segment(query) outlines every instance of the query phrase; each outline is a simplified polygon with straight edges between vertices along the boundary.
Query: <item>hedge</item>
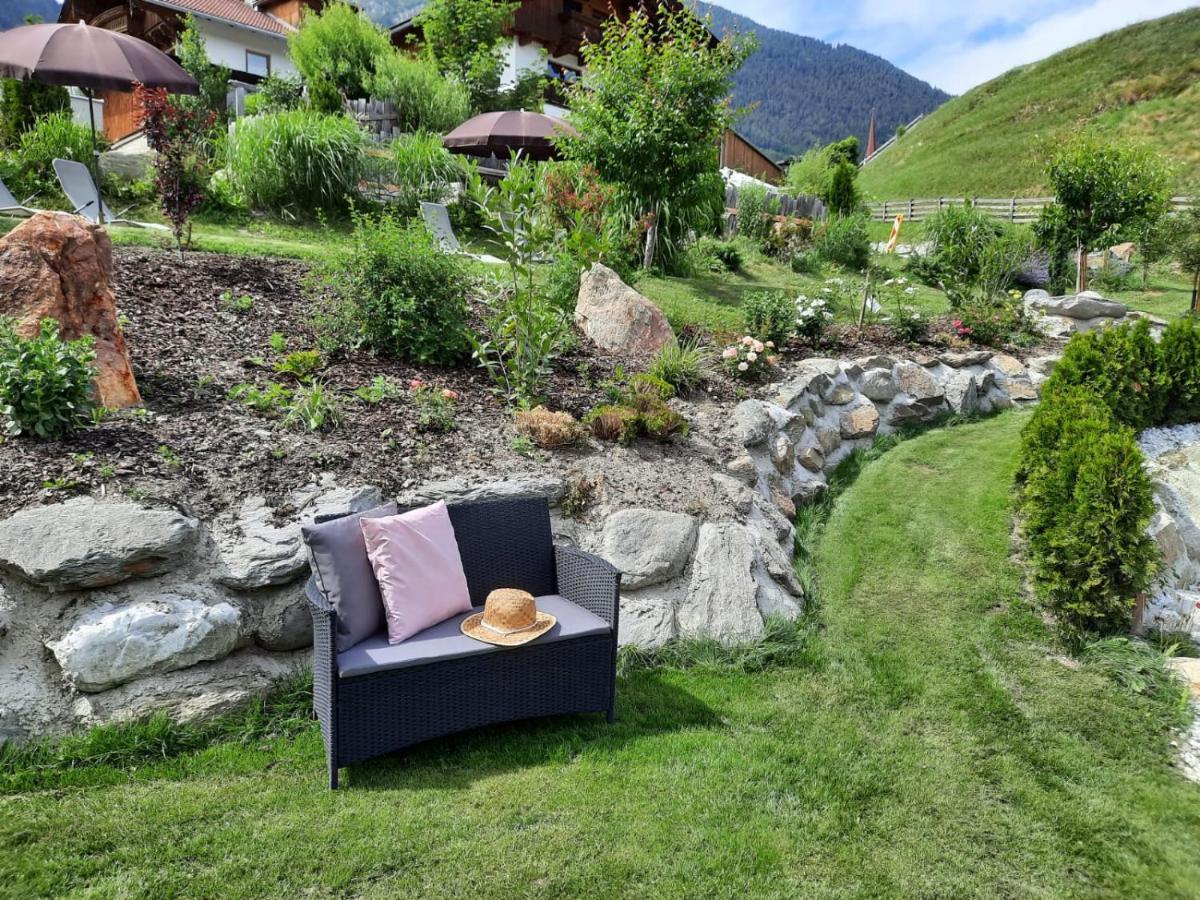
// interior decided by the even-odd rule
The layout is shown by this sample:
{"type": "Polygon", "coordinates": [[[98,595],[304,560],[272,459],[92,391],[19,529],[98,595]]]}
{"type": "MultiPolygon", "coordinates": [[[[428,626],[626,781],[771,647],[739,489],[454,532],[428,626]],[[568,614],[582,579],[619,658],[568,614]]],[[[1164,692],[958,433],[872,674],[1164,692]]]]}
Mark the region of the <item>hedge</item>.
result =
{"type": "Polygon", "coordinates": [[[1200,412],[1200,331],[1190,319],[1170,324],[1159,343],[1153,340],[1147,322],[1073,336],[1043,391],[1042,401],[1022,434],[1019,499],[1039,600],[1054,613],[1062,635],[1074,643],[1089,634],[1126,631],[1137,597],[1151,586],[1160,562],[1158,550],[1146,531],[1154,510],[1153,491],[1137,441],[1137,432],[1148,427],[1194,420],[1200,412]]]}

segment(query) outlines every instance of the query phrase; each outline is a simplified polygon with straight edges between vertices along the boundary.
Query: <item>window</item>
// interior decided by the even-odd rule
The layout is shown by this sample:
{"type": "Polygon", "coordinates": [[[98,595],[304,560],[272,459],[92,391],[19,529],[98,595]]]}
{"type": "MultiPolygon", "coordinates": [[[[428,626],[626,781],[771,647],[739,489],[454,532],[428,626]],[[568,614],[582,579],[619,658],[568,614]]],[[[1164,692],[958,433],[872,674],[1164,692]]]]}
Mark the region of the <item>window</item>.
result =
{"type": "Polygon", "coordinates": [[[264,77],[269,76],[271,72],[271,59],[269,55],[248,50],[246,52],[246,72],[252,75],[264,77]]]}

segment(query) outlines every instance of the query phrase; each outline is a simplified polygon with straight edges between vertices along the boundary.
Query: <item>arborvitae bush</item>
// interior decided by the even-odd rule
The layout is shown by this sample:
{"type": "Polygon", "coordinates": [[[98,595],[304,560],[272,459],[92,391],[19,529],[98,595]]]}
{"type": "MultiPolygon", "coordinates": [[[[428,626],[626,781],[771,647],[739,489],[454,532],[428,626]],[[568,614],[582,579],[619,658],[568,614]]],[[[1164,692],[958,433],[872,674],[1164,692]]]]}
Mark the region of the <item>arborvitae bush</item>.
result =
{"type": "Polygon", "coordinates": [[[1073,386],[1084,386],[1097,394],[1118,421],[1140,430],[1162,422],[1166,406],[1162,351],[1153,338],[1147,320],[1141,320],[1134,325],[1103,329],[1075,336],[1068,344],[1046,388],[1052,391],[1073,386]]]}
{"type": "Polygon", "coordinates": [[[1200,329],[1193,318],[1185,318],[1174,322],[1166,328],[1159,347],[1162,358],[1163,390],[1166,402],[1166,419],[1174,423],[1190,422],[1200,420],[1200,329]]]}
{"type": "Polygon", "coordinates": [[[1154,510],[1152,486],[1135,436],[1138,430],[1167,423],[1194,420],[1200,412],[1200,333],[1192,321],[1172,323],[1159,343],[1154,342],[1146,322],[1073,336],[1043,391],[1042,401],[1023,433],[1019,474],[1021,508],[1039,597],[1055,614],[1063,635],[1077,643],[1091,632],[1110,633],[1126,630],[1138,595],[1149,589],[1159,562],[1158,548],[1145,532],[1154,510]]]}

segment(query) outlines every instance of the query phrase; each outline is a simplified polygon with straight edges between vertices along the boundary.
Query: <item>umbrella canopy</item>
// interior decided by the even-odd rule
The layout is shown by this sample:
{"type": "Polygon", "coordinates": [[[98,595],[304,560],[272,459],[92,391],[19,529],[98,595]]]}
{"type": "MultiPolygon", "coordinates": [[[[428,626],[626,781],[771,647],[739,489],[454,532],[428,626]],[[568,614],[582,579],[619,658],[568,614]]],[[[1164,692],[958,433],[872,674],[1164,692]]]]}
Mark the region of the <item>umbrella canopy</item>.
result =
{"type": "Polygon", "coordinates": [[[140,82],[148,87],[165,88],[172,93],[196,94],[199,90],[197,82],[171,58],[147,42],[127,35],[79,23],[75,24],[39,24],[22,26],[0,33],[0,77],[99,90],[132,91],[133,82],[140,82]]]}
{"type": "Polygon", "coordinates": [[[554,139],[579,134],[565,121],[541,114],[522,111],[488,112],[472,118],[445,136],[443,143],[446,148],[465,154],[484,156],[496,155],[504,158],[514,152],[533,159],[547,159],[554,155],[554,139]]]}

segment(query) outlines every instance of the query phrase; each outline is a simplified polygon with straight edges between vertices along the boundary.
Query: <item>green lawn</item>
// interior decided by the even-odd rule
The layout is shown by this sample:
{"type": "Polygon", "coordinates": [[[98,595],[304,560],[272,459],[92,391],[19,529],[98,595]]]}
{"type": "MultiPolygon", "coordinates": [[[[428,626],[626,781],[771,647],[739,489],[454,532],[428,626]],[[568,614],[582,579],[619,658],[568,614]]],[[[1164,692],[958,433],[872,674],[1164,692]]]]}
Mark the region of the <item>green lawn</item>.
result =
{"type": "Polygon", "coordinates": [[[871,465],[838,503],[816,555],[823,589],[803,663],[752,674],[727,669],[639,670],[621,679],[616,725],[585,716],[486,730],[349,770],[340,793],[327,793],[319,731],[219,745],[126,771],[99,768],[58,776],[0,795],[0,885],[20,896],[479,896],[1194,897],[1200,881],[1200,791],[1168,769],[1168,738],[1154,704],[1127,696],[1098,674],[1059,663],[1038,618],[1020,602],[1021,580],[1010,559],[1009,491],[1022,415],[1011,415],[913,438],[871,465]]]}

